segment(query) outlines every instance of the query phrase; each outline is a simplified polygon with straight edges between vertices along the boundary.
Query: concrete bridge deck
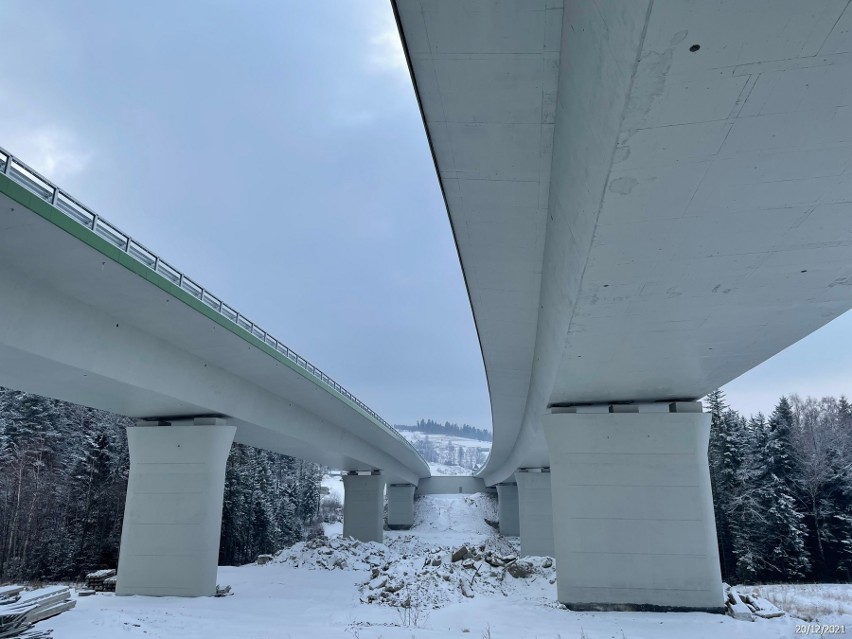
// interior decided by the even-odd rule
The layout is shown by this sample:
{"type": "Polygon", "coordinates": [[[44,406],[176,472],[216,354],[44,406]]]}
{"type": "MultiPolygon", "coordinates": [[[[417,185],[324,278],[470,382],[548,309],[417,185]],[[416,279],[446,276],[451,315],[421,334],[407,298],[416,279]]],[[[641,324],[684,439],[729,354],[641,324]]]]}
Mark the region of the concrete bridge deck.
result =
{"type": "MultiPolygon", "coordinates": [[[[218,298],[47,181],[9,153],[0,151],[0,385],[136,417],[139,425],[129,431],[131,470],[119,573],[119,591],[156,594],[211,594],[214,583],[225,463],[232,440],[310,460],[352,473],[347,490],[354,504],[367,493],[372,501],[381,500],[386,482],[413,484],[430,475],[428,465],[406,439],[345,388],[218,298]]],[[[347,531],[357,536],[381,537],[381,508],[354,510],[350,504],[347,531]]]]}
{"type": "MultiPolygon", "coordinates": [[[[852,172],[852,11],[847,0],[779,1],[646,0],[625,2],[585,0],[393,0],[393,4],[466,281],[489,384],[494,435],[491,456],[480,474],[487,484],[506,483],[501,492],[520,496],[522,547],[525,521],[552,529],[560,574],[560,599],[575,606],[623,604],[698,607],[713,607],[718,590],[711,511],[691,507],[710,500],[706,469],[706,417],[695,416],[689,403],[733,379],[852,308],[852,172]],[[659,445],[660,455],[636,441],[633,458],[625,445],[625,421],[659,445]],[[582,451],[599,459],[584,478],[572,471],[582,451]],[[654,507],[679,491],[690,485],[668,510],[654,507]],[[674,423],[681,424],[684,440],[668,440],[674,423]],[[686,537],[679,520],[696,522],[686,537]],[[653,552],[668,559],[651,562],[653,552]]],[[[536,550],[555,546],[531,532],[536,550]]]]}

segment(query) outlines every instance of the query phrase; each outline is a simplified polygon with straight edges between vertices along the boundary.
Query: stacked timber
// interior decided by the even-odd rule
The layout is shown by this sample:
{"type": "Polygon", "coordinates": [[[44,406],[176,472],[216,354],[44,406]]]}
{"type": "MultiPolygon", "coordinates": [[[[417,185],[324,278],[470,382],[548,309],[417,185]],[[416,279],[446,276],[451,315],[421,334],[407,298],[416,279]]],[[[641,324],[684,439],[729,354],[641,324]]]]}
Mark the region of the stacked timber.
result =
{"type": "Polygon", "coordinates": [[[22,586],[8,586],[0,588],[0,639],[47,639],[53,631],[33,629],[33,625],[40,621],[54,616],[73,608],[76,602],[71,599],[71,588],[64,586],[53,586],[33,591],[25,592],[22,586]]]}
{"type": "Polygon", "coordinates": [[[103,584],[103,592],[115,592],[117,583],[117,576],[113,575],[104,579],[103,584]]]}
{"type": "Polygon", "coordinates": [[[20,593],[24,591],[24,586],[18,586],[13,585],[9,586],[0,586],[0,605],[2,605],[14,603],[20,599],[20,593]]]}
{"type": "Polygon", "coordinates": [[[87,574],[85,578],[85,584],[87,589],[93,590],[99,592],[114,592],[116,581],[116,570],[112,569],[103,569],[87,574]]]}

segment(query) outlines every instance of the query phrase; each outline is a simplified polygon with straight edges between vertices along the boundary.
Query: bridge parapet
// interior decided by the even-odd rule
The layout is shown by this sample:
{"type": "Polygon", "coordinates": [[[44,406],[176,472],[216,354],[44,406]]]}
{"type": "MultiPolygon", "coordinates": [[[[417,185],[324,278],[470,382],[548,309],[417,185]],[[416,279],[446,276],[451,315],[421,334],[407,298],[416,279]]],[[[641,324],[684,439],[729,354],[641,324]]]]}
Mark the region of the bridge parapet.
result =
{"type": "MultiPolygon", "coordinates": [[[[75,224],[64,227],[75,236],[144,277],[273,357],[297,371],[392,434],[413,451],[413,447],[395,428],[361,400],[317,367],[212,293],[127,234],[64,191],[4,148],[0,146],[0,173],[35,196],[52,210],[57,211],[75,224]],[[133,259],[130,263],[120,257],[121,253],[133,259]]],[[[34,211],[44,216],[44,206],[35,205],[34,211]]]]}

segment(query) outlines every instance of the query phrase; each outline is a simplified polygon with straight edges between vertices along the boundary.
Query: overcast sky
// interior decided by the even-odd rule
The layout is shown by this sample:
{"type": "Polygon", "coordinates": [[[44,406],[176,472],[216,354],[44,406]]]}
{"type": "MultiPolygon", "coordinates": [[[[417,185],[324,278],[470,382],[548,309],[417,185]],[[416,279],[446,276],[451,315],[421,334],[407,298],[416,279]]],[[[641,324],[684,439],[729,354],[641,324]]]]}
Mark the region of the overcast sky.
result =
{"type": "MultiPolygon", "coordinates": [[[[386,0],[173,2],[1,0],[0,25],[3,59],[0,75],[0,143],[341,382],[394,424],[430,417],[490,428],[490,411],[482,361],[451,233],[389,4],[386,0]]],[[[847,315],[726,388],[733,405],[744,412],[769,411],[781,393],[838,394],[852,390],[852,357],[844,347],[852,335],[852,319],[847,315]]]]}

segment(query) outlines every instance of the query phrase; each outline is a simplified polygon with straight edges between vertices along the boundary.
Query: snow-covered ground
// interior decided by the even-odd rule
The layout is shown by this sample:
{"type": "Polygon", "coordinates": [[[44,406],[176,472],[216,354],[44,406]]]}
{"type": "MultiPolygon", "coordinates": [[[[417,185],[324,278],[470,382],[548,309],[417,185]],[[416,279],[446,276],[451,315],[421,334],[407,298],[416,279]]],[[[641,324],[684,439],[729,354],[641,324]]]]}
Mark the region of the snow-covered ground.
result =
{"type": "Polygon", "coordinates": [[[328,489],[328,497],[336,497],[342,504],[345,494],[342,476],[339,471],[335,471],[324,475],[321,482],[321,487],[328,489]]]}
{"type": "Polygon", "coordinates": [[[428,462],[431,474],[434,476],[466,476],[472,474],[472,470],[458,465],[452,465],[433,462],[428,462]]]}
{"type": "Polygon", "coordinates": [[[745,587],[739,587],[740,591],[747,592],[752,591],[770,601],[783,610],[804,620],[819,620],[825,623],[833,623],[831,620],[846,616],[847,632],[852,636],[852,625],[849,621],[852,617],[852,584],[782,584],[745,587]]]}
{"type": "MultiPolygon", "coordinates": [[[[803,621],[792,617],[742,622],[726,616],[697,613],[575,613],[556,603],[555,570],[546,557],[529,559],[527,576],[515,576],[499,564],[517,553],[517,541],[501,538],[484,520],[494,518],[494,501],[486,495],[432,495],[417,499],[414,529],[385,533],[386,544],[366,544],[334,537],[299,544],[278,554],[272,564],[219,568],[219,583],[232,585],[234,596],[224,598],[118,597],[107,593],[79,599],[76,609],[38,625],[53,628],[56,639],[114,639],[119,637],[157,639],[283,639],[287,638],[408,639],[519,639],[528,638],[645,639],[703,639],[707,638],[760,639],[792,638],[803,621]],[[468,560],[452,562],[451,553],[463,545],[469,549],[468,560]]],[[[844,624],[852,632],[852,586],[760,586],[761,595],[782,605],[800,601],[802,609],[817,610],[820,622],[844,624]]]]}
{"type": "Polygon", "coordinates": [[[446,448],[450,446],[468,448],[478,448],[489,452],[491,447],[491,442],[467,438],[456,435],[434,434],[429,434],[418,431],[403,430],[399,432],[412,443],[428,438],[439,449],[446,448]]]}
{"type": "Polygon", "coordinates": [[[480,464],[484,462],[491,448],[491,442],[466,438],[455,435],[429,434],[418,431],[403,430],[399,432],[413,444],[417,447],[422,445],[426,439],[434,450],[435,459],[427,459],[432,475],[443,476],[472,475],[474,466],[473,460],[478,460],[480,464]],[[457,463],[459,459],[459,448],[463,450],[461,458],[465,465],[457,463]]]}

